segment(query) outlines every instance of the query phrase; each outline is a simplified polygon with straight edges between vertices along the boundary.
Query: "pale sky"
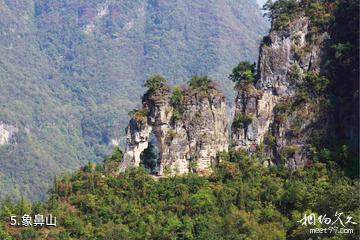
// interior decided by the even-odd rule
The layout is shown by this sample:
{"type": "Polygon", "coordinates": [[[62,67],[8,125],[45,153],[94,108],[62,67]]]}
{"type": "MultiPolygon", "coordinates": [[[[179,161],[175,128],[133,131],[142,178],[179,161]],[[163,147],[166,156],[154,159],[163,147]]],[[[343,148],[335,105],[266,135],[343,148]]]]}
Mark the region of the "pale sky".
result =
{"type": "Polygon", "coordinates": [[[256,0],[256,1],[261,8],[264,4],[265,4],[267,0],[256,0]]]}

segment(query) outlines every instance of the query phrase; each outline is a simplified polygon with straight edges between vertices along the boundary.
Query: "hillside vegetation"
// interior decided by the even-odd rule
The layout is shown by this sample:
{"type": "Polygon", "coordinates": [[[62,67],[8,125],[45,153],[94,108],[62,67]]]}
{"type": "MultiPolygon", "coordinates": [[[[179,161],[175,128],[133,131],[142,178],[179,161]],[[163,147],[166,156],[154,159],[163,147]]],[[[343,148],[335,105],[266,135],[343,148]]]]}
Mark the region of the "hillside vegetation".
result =
{"type": "Polygon", "coordinates": [[[341,210],[344,223],[347,216],[352,216],[352,222],[359,222],[360,211],[358,201],[354,196],[359,187],[358,182],[346,178],[336,166],[317,163],[303,170],[291,171],[282,167],[264,168],[257,159],[248,157],[246,153],[231,151],[230,154],[221,154],[222,162],[210,177],[203,177],[193,174],[181,177],[169,177],[156,180],[143,168],[129,169],[118,176],[114,176],[106,170],[109,165],[118,164],[119,158],[114,156],[103,165],[89,164],[76,173],[64,177],[60,180],[56,180],[47,203],[30,205],[24,201],[15,204],[8,200],[4,201],[1,208],[2,225],[0,229],[0,237],[5,240],[16,239],[115,239],[255,239],[269,240],[280,239],[325,239],[356,239],[359,233],[357,226],[350,224],[345,226],[355,229],[353,234],[308,234],[313,225],[303,226],[300,220],[307,214],[315,213],[317,217],[325,214],[334,221],[336,212],[341,210]],[[16,215],[20,218],[25,213],[40,214],[52,214],[57,217],[57,228],[9,227],[9,215],[16,215]]]}
{"type": "Polygon", "coordinates": [[[149,75],[156,74],[164,75],[172,83],[178,83],[196,74],[212,75],[229,96],[230,103],[233,96],[232,85],[226,81],[226,76],[237,62],[242,59],[250,59],[256,62],[258,42],[266,32],[268,23],[261,16],[260,9],[253,0],[226,1],[159,1],[132,0],[122,1],[98,0],[85,1],[71,0],[0,0],[0,123],[16,126],[19,130],[13,140],[16,144],[0,145],[0,198],[7,196],[20,197],[21,194],[32,200],[44,199],[46,191],[50,186],[52,177],[57,173],[77,169],[89,161],[100,161],[109,154],[113,144],[123,143],[123,132],[128,120],[128,112],[140,104],[140,97],[144,91],[143,84],[149,75]]]}
{"type": "MultiPolygon", "coordinates": [[[[244,151],[231,149],[227,152],[218,153],[219,166],[214,167],[213,173],[206,177],[193,174],[160,178],[155,178],[149,174],[151,168],[128,168],[125,172],[117,173],[122,154],[118,147],[102,164],[89,163],[73,174],[66,174],[54,180],[47,203],[30,204],[23,199],[16,203],[10,199],[6,199],[1,206],[0,238],[5,240],[16,239],[189,239],[262,239],[266,240],[281,239],[358,239],[360,222],[358,167],[359,152],[356,148],[356,134],[348,135],[346,129],[356,128],[356,125],[346,125],[355,114],[357,93],[356,79],[358,72],[358,27],[354,27],[358,22],[358,11],[359,4],[358,0],[338,1],[311,1],[279,0],[275,4],[269,3],[268,7],[273,20],[282,19],[275,28],[286,27],[295,11],[305,11],[309,17],[314,17],[318,20],[325,16],[326,21],[319,25],[315,25],[317,31],[323,31],[321,26],[325,26],[333,37],[328,59],[332,64],[327,67],[328,87],[322,94],[323,99],[331,98],[335,102],[331,105],[339,111],[329,113],[335,118],[336,127],[346,126],[332,138],[317,143],[313,161],[302,169],[291,170],[280,164],[266,167],[259,162],[267,158],[261,151],[256,151],[251,157],[244,151]],[[58,218],[58,228],[9,227],[9,215],[20,216],[25,213],[34,214],[52,214],[58,218]],[[316,234],[309,233],[309,229],[331,226],[353,229],[353,233],[342,233],[331,231],[316,234]],[[338,88],[341,85],[350,91],[346,94],[338,88]],[[313,213],[316,219],[307,218],[313,213]],[[340,216],[341,224],[336,216],[340,216]],[[349,116],[345,120],[342,116],[349,116]]],[[[231,80],[241,79],[247,82],[252,81],[255,73],[254,66],[243,61],[230,76],[231,80]]],[[[163,86],[163,79],[157,75],[147,84],[150,89],[163,86]]],[[[192,86],[208,86],[207,77],[196,77],[191,82],[192,86]]],[[[312,90],[316,90],[317,83],[323,83],[324,75],[313,80],[312,90]]],[[[143,161],[151,160],[153,154],[149,153],[143,155],[143,161]]],[[[244,123],[244,117],[239,118],[238,123],[244,123]]],[[[176,103],[178,98],[174,97],[172,102],[176,103]]],[[[320,139],[327,135],[319,135],[320,139]]]]}

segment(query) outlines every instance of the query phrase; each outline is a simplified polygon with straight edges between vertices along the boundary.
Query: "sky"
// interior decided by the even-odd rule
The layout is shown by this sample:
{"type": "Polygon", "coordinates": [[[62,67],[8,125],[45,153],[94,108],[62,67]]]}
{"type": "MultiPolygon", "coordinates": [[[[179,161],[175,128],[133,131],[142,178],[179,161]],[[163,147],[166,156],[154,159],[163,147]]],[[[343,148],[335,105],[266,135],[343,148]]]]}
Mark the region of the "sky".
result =
{"type": "Polygon", "coordinates": [[[261,8],[264,4],[265,4],[267,0],[256,0],[256,1],[261,8]]]}

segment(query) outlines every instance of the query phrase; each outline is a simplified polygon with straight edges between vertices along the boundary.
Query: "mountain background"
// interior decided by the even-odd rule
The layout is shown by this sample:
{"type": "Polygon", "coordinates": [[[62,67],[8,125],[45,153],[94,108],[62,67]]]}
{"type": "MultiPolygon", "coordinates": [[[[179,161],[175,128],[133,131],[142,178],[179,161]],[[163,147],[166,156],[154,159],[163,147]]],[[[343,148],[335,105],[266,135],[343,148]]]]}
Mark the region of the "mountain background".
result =
{"type": "Polygon", "coordinates": [[[76,169],[90,161],[100,162],[110,152],[113,147],[123,141],[124,129],[129,119],[128,112],[141,104],[139,100],[144,91],[143,84],[147,77],[153,74],[160,74],[166,77],[171,84],[184,82],[193,75],[210,75],[226,94],[229,105],[234,98],[233,85],[226,77],[240,60],[257,61],[258,47],[263,35],[267,33],[269,23],[261,15],[261,10],[255,0],[210,0],[206,1],[156,0],[91,0],[87,1],[71,0],[0,0],[0,122],[14,127],[18,130],[9,144],[0,145],[0,199],[6,196],[17,197],[22,195],[32,200],[43,200],[55,174],[76,169]]]}

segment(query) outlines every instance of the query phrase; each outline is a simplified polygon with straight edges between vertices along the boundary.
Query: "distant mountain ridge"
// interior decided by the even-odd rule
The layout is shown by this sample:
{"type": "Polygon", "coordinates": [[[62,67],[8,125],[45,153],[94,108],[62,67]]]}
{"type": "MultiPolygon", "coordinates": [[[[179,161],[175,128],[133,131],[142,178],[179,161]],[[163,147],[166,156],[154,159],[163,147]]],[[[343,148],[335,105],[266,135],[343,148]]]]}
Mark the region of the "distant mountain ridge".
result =
{"type": "Polygon", "coordinates": [[[111,146],[122,142],[124,134],[118,130],[123,129],[128,120],[128,111],[140,105],[139,98],[144,91],[142,84],[148,76],[157,73],[165,76],[171,84],[182,82],[194,75],[210,75],[229,96],[228,103],[234,97],[233,87],[226,78],[233,66],[243,59],[257,60],[257,48],[262,36],[266,34],[269,25],[261,15],[259,7],[254,0],[224,1],[183,1],[139,0],[133,1],[92,0],[88,1],[68,0],[22,0],[16,1],[0,0],[0,124],[16,128],[17,132],[12,135],[8,144],[0,145],[0,197],[24,195],[32,200],[43,199],[54,174],[64,171],[75,169],[89,161],[98,161],[108,154],[111,146]]]}

